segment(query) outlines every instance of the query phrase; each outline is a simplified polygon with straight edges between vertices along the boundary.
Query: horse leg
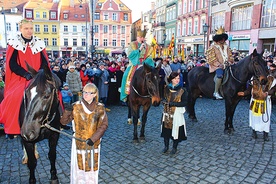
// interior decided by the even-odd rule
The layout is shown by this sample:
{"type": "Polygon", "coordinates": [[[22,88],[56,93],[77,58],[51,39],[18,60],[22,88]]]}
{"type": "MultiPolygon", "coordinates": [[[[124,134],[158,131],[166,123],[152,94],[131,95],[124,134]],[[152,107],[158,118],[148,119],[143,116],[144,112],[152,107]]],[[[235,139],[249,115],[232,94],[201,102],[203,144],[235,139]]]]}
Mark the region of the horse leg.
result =
{"type": "Polygon", "coordinates": [[[238,103],[240,100],[240,98],[233,98],[231,99],[225,99],[225,103],[226,115],[225,126],[224,133],[226,134],[230,134],[230,135],[234,133],[233,120],[234,113],[238,103]]]}
{"type": "Polygon", "coordinates": [[[135,108],[133,105],[132,110],[133,120],[134,130],[133,137],[134,135],[133,139],[133,143],[137,143],[139,142],[138,140],[138,136],[137,129],[138,119],[139,107],[135,106],[135,108]]]}
{"type": "Polygon", "coordinates": [[[146,105],[144,106],[143,107],[143,112],[142,119],[142,123],[140,135],[140,139],[141,141],[145,141],[145,134],[144,136],[145,130],[145,126],[147,119],[147,115],[150,108],[150,105],[146,105]]]}
{"type": "Polygon", "coordinates": [[[35,156],[35,145],[34,143],[30,143],[25,141],[23,141],[23,145],[26,150],[28,158],[27,165],[29,169],[30,173],[29,182],[31,184],[35,184],[36,182],[35,173],[35,169],[37,165],[37,160],[35,156]]]}
{"type": "Polygon", "coordinates": [[[132,124],[132,119],[131,108],[129,104],[128,105],[128,118],[127,122],[128,124],[132,124]]]}
{"type": "Polygon", "coordinates": [[[197,122],[197,120],[195,112],[195,106],[196,100],[200,94],[200,91],[197,92],[196,90],[192,92],[189,92],[188,95],[188,110],[189,116],[188,116],[193,122],[197,122]]]}
{"type": "Polygon", "coordinates": [[[59,184],[59,180],[58,180],[56,168],[55,164],[56,160],[56,149],[59,137],[59,134],[57,133],[53,133],[51,137],[49,139],[49,151],[48,155],[50,162],[51,167],[50,171],[51,177],[51,184],[59,184]]]}

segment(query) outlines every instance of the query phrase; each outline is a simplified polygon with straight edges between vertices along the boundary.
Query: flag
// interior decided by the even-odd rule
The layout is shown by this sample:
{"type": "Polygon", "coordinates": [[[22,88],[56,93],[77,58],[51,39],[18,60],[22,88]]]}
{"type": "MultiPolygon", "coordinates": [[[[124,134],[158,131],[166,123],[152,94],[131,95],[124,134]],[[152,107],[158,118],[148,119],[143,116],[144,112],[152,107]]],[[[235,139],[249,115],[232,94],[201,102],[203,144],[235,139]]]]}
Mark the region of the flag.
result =
{"type": "MultiPolygon", "coordinates": [[[[174,34],[173,32],[170,44],[168,48],[169,48],[169,53],[170,55],[173,54],[174,46],[174,34]]],[[[172,57],[173,57],[173,56],[172,55],[172,57]]]]}
{"type": "Polygon", "coordinates": [[[185,59],[184,47],[184,43],[182,46],[181,53],[181,57],[184,62],[185,59]]]}
{"type": "Polygon", "coordinates": [[[152,39],[152,41],[151,45],[153,48],[152,54],[152,58],[156,58],[156,53],[158,46],[156,38],[156,37],[155,35],[152,39]]]}

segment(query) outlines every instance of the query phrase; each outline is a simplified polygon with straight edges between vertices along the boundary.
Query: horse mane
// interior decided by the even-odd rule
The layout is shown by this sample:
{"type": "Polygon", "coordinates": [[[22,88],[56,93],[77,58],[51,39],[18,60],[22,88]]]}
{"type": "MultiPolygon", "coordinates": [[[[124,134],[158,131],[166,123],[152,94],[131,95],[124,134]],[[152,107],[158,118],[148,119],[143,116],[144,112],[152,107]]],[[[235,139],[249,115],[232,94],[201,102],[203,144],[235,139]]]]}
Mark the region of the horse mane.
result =
{"type": "Polygon", "coordinates": [[[57,75],[51,72],[52,76],[51,75],[50,80],[46,74],[45,75],[44,69],[40,69],[37,73],[33,79],[33,80],[30,85],[31,86],[36,86],[38,87],[38,91],[42,92],[44,90],[45,84],[46,84],[50,81],[53,81],[54,83],[55,88],[57,89],[61,86],[61,82],[57,75]]]}

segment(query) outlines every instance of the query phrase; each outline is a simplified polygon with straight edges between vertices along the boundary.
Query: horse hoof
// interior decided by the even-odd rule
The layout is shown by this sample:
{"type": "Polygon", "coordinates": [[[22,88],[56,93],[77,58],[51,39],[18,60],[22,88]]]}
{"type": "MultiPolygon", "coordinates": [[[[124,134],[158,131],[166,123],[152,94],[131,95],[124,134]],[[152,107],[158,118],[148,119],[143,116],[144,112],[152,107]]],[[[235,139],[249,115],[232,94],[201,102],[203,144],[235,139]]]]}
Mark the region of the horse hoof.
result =
{"type": "Polygon", "coordinates": [[[191,119],[193,123],[194,122],[198,122],[198,120],[196,119],[191,119]]]}
{"type": "Polygon", "coordinates": [[[52,181],[51,179],[50,184],[59,184],[59,180],[57,179],[53,180],[52,181]]]}
{"type": "Polygon", "coordinates": [[[128,118],[127,122],[128,124],[132,124],[132,119],[130,118],[128,118]]]}
{"type": "Polygon", "coordinates": [[[227,129],[225,129],[224,132],[224,134],[228,134],[229,130],[227,129]]]}
{"type": "Polygon", "coordinates": [[[145,142],[145,137],[140,137],[140,142],[145,142]]]}
{"type": "Polygon", "coordinates": [[[138,121],[137,125],[141,125],[141,120],[139,118],[138,121]]]}
{"type": "Polygon", "coordinates": [[[139,140],[137,139],[133,139],[133,141],[131,142],[135,143],[139,143],[139,140]]]}

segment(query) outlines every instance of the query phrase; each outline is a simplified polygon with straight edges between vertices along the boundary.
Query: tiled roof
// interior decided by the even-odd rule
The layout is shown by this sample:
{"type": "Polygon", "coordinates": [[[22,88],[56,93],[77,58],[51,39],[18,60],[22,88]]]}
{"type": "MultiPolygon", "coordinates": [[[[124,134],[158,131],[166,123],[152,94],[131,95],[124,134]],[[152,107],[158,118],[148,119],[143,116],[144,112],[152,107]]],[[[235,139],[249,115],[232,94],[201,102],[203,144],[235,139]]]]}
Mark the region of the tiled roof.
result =
{"type": "MultiPolygon", "coordinates": [[[[18,8],[23,7],[26,2],[28,2],[28,0],[0,0],[0,7],[3,7],[5,10],[17,7],[18,8]]],[[[20,11],[22,11],[21,9],[20,11]]]]}
{"type": "Polygon", "coordinates": [[[50,10],[55,10],[59,7],[58,6],[57,7],[58,3],[54,3],[53,0],[30,0],[28,4],[27,4],[25,8],[27,9],[31,9],[42,8],[50,10]]]}

